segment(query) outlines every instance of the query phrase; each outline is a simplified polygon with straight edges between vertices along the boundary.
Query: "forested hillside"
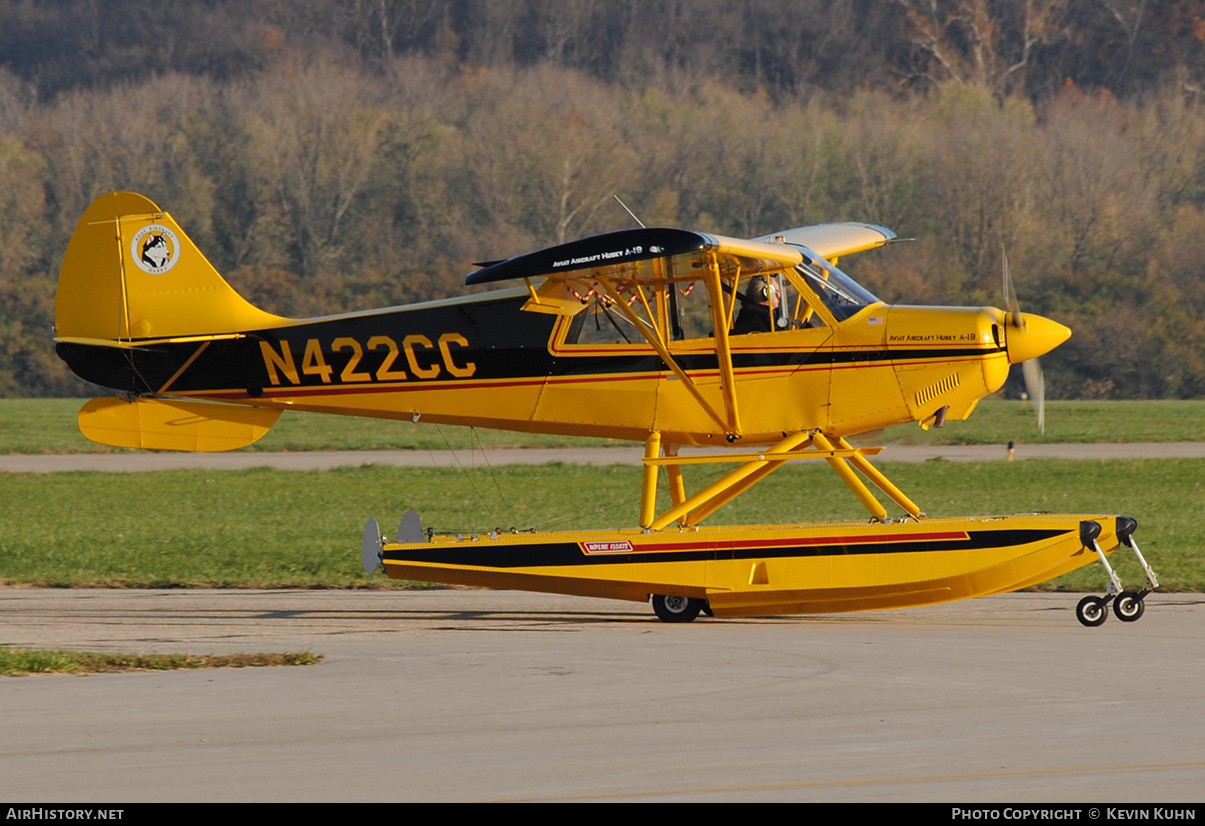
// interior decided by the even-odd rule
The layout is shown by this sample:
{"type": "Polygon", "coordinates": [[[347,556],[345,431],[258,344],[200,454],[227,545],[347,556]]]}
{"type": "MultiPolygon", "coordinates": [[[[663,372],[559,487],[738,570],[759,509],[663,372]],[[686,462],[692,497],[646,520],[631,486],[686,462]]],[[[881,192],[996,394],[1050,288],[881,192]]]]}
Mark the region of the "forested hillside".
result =
{"type": "Polygon", "coordinates": [[[1200,85],[1205,69],[1205,4],[1197,0],[813,1],[383,0],[159,3],[87,0],[51,4],[11,1],[0,9],[0,395],[76,394],[86,391],[54,358],[51,331],[56,270],[75,221],[95,196],[116,189],[139,190],[170,211],[240,291],[269,310],[302,316],[461,293],[473,263],[632,223],[611,197],[618,194],[645,221],[748,237],[806,223],[859,219],[889,226],[915,241],[840,262],[886,301],[1000,305],[1001,249],[1006,248],[1024,307],[1072,326],[1073,340],[1043,360],[1052,398],[1184,398],[1205,396],[1205,122],[1200,85]]]}

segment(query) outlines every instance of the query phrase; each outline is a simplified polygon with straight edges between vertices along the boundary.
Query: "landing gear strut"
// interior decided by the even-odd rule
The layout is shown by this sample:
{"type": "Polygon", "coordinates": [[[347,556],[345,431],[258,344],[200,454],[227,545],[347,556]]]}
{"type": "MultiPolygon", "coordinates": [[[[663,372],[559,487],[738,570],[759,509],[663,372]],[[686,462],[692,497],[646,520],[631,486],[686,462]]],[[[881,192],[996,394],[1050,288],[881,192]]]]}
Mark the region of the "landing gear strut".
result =
{"type": "Polygon", "coordinates": [[[1118,516],[1116,531],[1119,541],[1133,550],[1147,577],[1147,587],[1140,590],[1123,590],[1119,577],[1109,564],[1097,540],[1102,528],[1097,522],[1081,521],[1080,534],[1084,546],[1094,548],[1110,579],[1104,597],[1088,596],[1083,598],[1076,607],[1076,616],[1080,623],[1089,627],[1099,626],[1107,619],[1109,603],[1111,598],[1115,615],[1123,622],[1136,622],[1145,612],[1144,597],[1159,586],[1155,573],[1146,562],[1132,536],[1138,524],[1132,517],[1118,516]]]}

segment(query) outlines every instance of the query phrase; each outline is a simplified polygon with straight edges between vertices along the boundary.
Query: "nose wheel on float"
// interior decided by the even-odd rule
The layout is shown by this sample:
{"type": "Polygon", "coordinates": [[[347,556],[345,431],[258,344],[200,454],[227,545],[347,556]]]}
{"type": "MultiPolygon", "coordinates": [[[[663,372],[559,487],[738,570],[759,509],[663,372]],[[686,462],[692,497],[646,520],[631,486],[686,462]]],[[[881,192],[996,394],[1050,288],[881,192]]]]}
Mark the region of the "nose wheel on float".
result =
{"type": "MultiPolygon", "coordinates": [[[[1145,610],[1144,601],[1145,596],[1150,593],[1150,588],[1139,591],[1123,591],[1112,598],[1113,613],[1123,622],[1134,622],[1143,616],[1145,610]]],[[[1110,599],[1107,595],[1103,597],[1091,596],[1084,597],[1076,607],[1076,618],[1085,626],[1094,627],[1102,625],[1108,616],[1110,599]]]]}
{"type": "Polygon", "coordinates": [[[1147,563],[1133,538],[1133,533],[1137,527],[1136,519],[1119,515],[1117,519],[1117,535],[1120,543],[1131,548],[1145,573],[1148,587],[1138,590],[1124,590],[1117,574],[1109,564],[1097,540],[1102,528],[1098,523],[1090,521],[1081,522],[1081,540],[1085,546],[1094,549],[1109,578],[1105,597],[1090,595],[1081,599],[1076,608],[1076,617],[1081,624],[1090,627],[1097,627],[1104,623],[1108,616],[1110,602],[1118,619],[1124,622],[1135,622],[1143,616],[1145,609],[1144,598],[1159,585],[1155,573],[1147,563]]]}

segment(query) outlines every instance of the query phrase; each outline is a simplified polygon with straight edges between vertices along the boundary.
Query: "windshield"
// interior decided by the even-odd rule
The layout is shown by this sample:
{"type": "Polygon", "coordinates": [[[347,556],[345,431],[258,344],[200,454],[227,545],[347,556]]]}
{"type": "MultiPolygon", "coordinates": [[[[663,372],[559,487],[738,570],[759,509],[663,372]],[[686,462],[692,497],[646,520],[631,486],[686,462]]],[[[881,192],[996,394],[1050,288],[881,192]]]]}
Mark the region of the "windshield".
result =
{"type": "Polygon", "coordinates": [[[866,290],[823,258],[804,247],[799,247],[804,255],[804,262],[796,267],[796,270],[824,303],[836,320],[841,321],[853,315],[866,306],[881,302],[878,298],[866,290]]]}

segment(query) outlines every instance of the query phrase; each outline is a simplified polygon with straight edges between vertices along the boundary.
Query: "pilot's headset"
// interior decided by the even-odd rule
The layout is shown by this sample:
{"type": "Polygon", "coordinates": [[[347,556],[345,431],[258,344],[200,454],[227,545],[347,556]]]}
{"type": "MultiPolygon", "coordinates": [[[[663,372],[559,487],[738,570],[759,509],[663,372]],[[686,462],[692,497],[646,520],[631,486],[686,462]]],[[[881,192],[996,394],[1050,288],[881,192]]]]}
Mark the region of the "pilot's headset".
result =
{"type": "Polygon", "coordinates": [[[751,281],[746,293],[749,299],[757,303],[771,303],[772,297],[777,293],[777,287],[763,276],[755,276],[751,281]]]}

